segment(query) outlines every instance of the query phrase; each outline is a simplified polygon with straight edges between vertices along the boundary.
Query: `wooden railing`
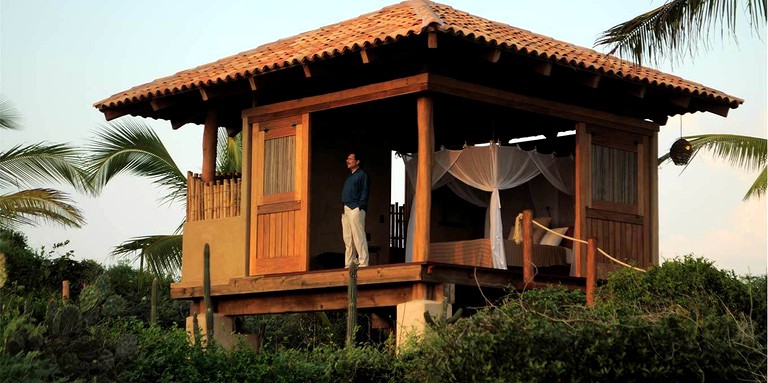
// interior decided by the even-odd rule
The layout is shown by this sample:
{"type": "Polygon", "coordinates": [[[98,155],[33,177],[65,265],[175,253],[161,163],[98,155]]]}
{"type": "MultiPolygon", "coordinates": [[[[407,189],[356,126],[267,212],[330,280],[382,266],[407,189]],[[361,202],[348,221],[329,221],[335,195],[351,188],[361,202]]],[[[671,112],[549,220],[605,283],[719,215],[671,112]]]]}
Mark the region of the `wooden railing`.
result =
{"type": "Polygon", "coordinates": [[[214,181],[208,182],[203,182],[200,175],[196,173],[188,172],[187,177],[187,221],[197,221],[237,216],[240,215],[241,185],[241,174],[221,174],[217,173],[214,181]]]}
{"type": "Polygon", "coordinates": [[[390,248],[405,249],[406,235],[407,224],[405,220],[405,205],[400,205],[397,203],[390,205],[389,219],[390,225],[390,248]]]}

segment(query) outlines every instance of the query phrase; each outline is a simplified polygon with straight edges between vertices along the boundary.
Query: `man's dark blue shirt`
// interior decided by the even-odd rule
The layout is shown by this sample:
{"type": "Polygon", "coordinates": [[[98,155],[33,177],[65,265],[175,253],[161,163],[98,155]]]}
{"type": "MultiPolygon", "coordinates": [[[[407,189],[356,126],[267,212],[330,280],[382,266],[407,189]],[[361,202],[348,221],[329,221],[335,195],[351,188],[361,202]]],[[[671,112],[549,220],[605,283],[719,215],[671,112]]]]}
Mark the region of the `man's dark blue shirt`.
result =
{"type": "Polygon", "coordinates": [[[342,200],[343,204],[351,209],[358,208],[358,207],[362,210],[367,210],[369,193],[370,181],[366,172],[362,169],[358,169],[347,178],[344,184],[342,194],[342,200]]]}

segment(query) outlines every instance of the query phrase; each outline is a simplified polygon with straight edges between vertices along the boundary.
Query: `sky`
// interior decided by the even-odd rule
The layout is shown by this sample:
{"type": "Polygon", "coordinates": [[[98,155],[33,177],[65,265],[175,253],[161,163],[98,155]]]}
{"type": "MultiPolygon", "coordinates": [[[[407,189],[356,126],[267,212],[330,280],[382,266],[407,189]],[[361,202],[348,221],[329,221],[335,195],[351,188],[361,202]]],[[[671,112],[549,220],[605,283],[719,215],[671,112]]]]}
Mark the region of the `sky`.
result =
{"type": "MultiPolygon", "coordinates": [[[[64,142],[82,146],[105,121],[103,115],[91,106],[95,102],[131,87],[267,43],[383,8],[396,0],[342,0],[269,2],[257,1],[106,1],[0,0],[0,92],[13,102],[23,117],[24,131],[0,131],[0,151],[19,143],[64,142]]],[[[742,202],[742,198],[758,173],[735,170],[726,163],[703,153],[684,172],[672,164],[659,168],[660,256],[662,260],[693,253],[714,261],[716,266],[743,274],[762,274],[766,272],[766,199],[742,202]]],[[[662,64],[657,68],[747,100],[726,118],[703,112],[672,118],[659,134],[659,153],[664,153],[680,135],[681,123],[683,134],[728,133],[766,137],[766,40],[744,29],[740,31],[738,44],[715,42],[709,51],[674,65],[662,64]]],[[[47,224],[22,229],[35,249],[67,240],[76,257],[114,264],[110,249],[130,237],[172,233],[184,216],[183,206],[158,205],[161,193],[145,180],[123,175],[115,180],[96,198],[73,194],[88,222],[82,229],[65,229],[47,224]]],[[[577,1],[444,0],[440,1],[469,13],[590,48],[601,31],[662,4],[658,1],[623,1],[619,7],[615,0],[577,1]]],[[[202,127],[189,125],[175,132],[166,121],[147,120],[155,129],[182,171],[200,172],[202,127]]]]}

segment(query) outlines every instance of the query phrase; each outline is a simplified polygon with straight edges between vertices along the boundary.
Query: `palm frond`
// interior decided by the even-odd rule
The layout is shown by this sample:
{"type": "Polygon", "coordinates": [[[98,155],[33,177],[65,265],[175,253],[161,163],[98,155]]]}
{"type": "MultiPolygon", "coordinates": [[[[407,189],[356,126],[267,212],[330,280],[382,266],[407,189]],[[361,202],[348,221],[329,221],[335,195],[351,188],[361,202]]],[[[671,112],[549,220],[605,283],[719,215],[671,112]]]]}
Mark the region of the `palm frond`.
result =
{"type": "MultiPolygon", "coordinates": [[[[737,17],[740,11],[742,0],[670,0],[661,6],[604,31],[598,38],[594,46],[605,46],[610,50],[609,54],[615,54],[640,64],[645,60],[657,64],[664,58],[669,58],[672,62],[695,56],[698,48],[703,47],[706,51],[711,44],[713,38],[725,39],[730,38],[736,41],[737,17]]],[[[748,13],[750,25],[754,31],[761,33],[766,23],[766,0],[747,0],[744,12],[748,13]]]]}
{"type": "MultiPolygon", "coordinates": [[[[720,134],[703,134],[705,135],[687,136],[683,138],[689,141],[692,147],[692,154],[691,161],[693,161],[702,150],[711,152],[714,157],[722,159],[730,163],[730,165],[748,171],[761,170],[761,172],[743,199],[747,200],[754,197],[759,198],[765,194],[766,186],[766,162],[768,155],[768,140],[764,138],[738,135],[720,134]]],[[[661,165],[671,160],[669,151],[659,158],[658,164],[661,165]]],[[[687,166],[683,170],[687,169],[687,166]]]]}
{"type": "Polygon", "coordinates": [[[85,222],[82,212],[75,206],[68,194],[52,189],[29,189],[10,194],[0,195],[0,227],[15,227],[19,225],[35,225],[39,219],[69,227],[81,227],[85,222]]]}
{"type": "Polygon", "coordinates": [[[0,188],[15,187],[19,188],[32,187],[52,182],[62,182],[73,186],[79,191],[87,192],[91,190],[84,171],[77,164],[82,162],[80,153],[77,149],[65,144],[55,144],[39,143],[25,146],[17,145],[4,152],[0,152],[0,188]]]}
{"type": "Polygon", "coordinates": [[[230,174],[241,173],[242,169],[242,133],[238,133],[235,137],[229,137],[225,128],[220,128],[218,134],[217,171],[224,174],[230,174]]]}
{"type": "Polygon", "coordinates": [[[131,238],[131,239],[114,248],[110,255],[116,257],[126,257],[133,256],[134,260],[143,256],[148,269],[155,276],[176,275],[180,269],[181,265],[182,247],[182,234],[174,234],[172,235],[154,235],[131,238]]]}
{"type": "Polygon", "coordinates": [[[749,171],[761,169],[766,163],[767,147],[765,138],[738,135],[720,134],[706,134],[704,135],[689,136],[684,138],[690,142],[694,152],[694,155],[703,150],[711,152],[715,157],[720,158],[730,163],[730,165],[749,171]]]}
{"type": "Polygon", "coordinates": [[[767,181],[766,172],[767,168],[764,167],[762,171],[745,195],[743,199],[745,201],[754,198],[760,199],[765,195],[766,191],[767,181]]]}
{"type": "Polygon", "coordinates": [[[11,101],[4,96],[0,95],[0,129],[18,130],[22,128],[20,121],[21,117],[19,113],[11,101]]]}
{"type": "Polygon", "coordinates": [[[94,138],[86,145],[86,149],[91,153],[87,161],[86,171],[89,175],[89,179],[95,191],[99,191],[114,177],[124,172],[150,179],[153,184],[163,187],[168,191],[160,200],[169,203],[175,201],[186,202],[186,177],[179,169],[171,157],[166,148],[152,129],[141,121],[129,119],[120,119],[103,125],[94,138]]]}

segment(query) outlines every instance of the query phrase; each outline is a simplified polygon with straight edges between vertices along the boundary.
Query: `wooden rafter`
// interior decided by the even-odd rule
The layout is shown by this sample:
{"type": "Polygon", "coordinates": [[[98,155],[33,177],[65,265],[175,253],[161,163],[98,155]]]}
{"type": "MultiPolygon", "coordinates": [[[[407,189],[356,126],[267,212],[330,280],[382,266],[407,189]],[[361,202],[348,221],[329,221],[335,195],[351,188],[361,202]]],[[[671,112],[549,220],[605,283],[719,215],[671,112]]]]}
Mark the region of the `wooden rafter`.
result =
{"type": "Polygon", "coordinates": [[[543,76],[550,76],[552,71],[552,64],[547,62],[541,61],[537,62],[531,66],[531,68],[534,72],[539,74],[543,76]]]}
{"type": "Polygon", "coordinates": [[[428,48],[432,49],[436,49],[438,46],[438,37],[437,32],[429,32],[428,35],[428,48]]]}
{"type": "Polygon", "coordinates": [[[158,98],[150,100],[150,105],[152,110],[156,112],[167,108],[177,104],[178,103],[177,99],[172,98],[168,97],[161,97],[163,98],[158,98]]]}
{"type": "Polygon", "coordinates": [[[487,60],[493,63],[497,63],[499,60],[501,56],[501,50],[497,48],[490,51],[486,54],[486,60],[487,60]]]}
{"type": "Polygon", "coordinates": [[[110,121],[123,116],[131,114],[130,112],[126,110],[114,109],[108,109],[110,110],[103,111],[106,121],[110,121]]]}

